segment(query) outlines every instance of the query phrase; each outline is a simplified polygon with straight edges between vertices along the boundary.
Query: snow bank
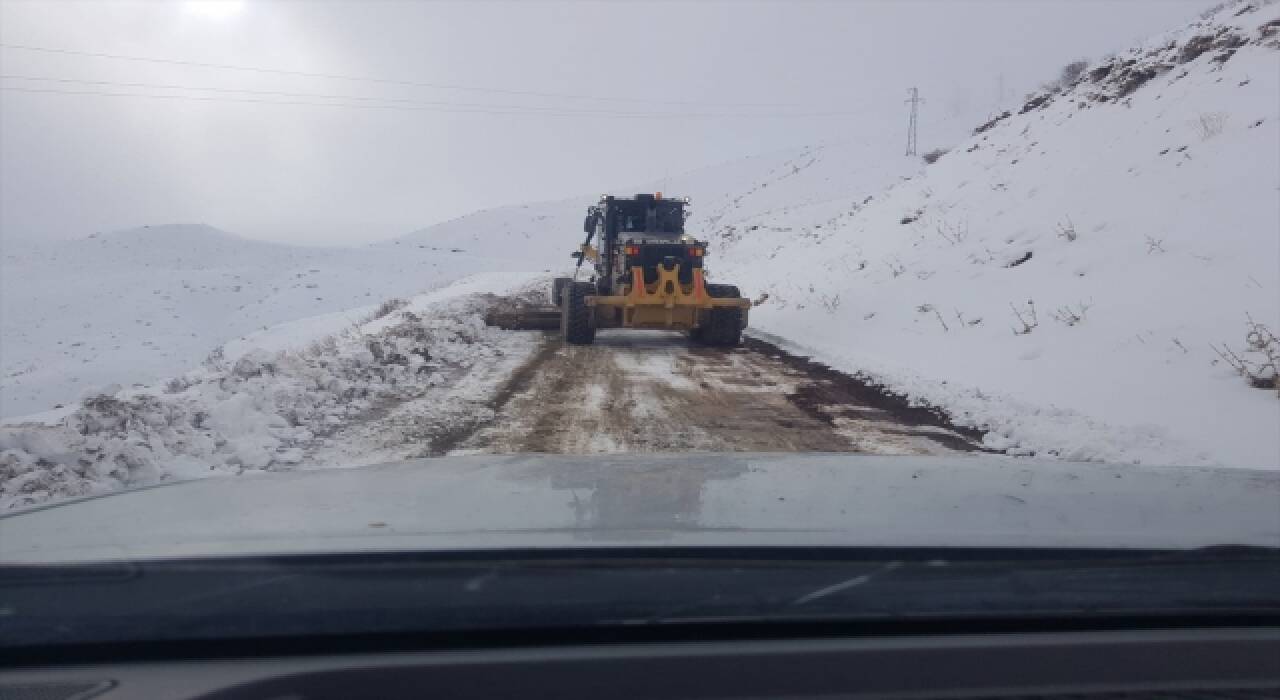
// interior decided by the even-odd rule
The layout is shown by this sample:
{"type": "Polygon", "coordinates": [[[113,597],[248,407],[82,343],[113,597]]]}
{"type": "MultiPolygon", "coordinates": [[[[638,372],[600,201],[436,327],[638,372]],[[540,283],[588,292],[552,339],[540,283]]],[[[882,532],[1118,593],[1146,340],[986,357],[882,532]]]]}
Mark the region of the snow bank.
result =
{"type": "Polygon", "coordinates": [[[52,499],[94,494],[161,481],[340,464],[345,466],[430,452],[435,438],[447,435],[455,425],[491,415],[486,402],[508,373],[536,346],[532,337],[486,327],[482,318],[492,291],[506,291],[521,284],[535,285],[539,294],[545,283],[533,276],[481,275],[386,308],[386,314],[353,322],[351,314],[340,315],[346,325],[337,333],[334,314],[296,322],[262,333],[259,346],[243,340],[214,352],[202,367],[157,385],[92,396],[64,415],[9,422],[0,427],[0,509],[27,506],[52,499]],[[401,455],[385,452],[386,445],[360,440],[352,426],[379,422],[406,405],[412,405],[413,435],[399,434],[401,455]]]}

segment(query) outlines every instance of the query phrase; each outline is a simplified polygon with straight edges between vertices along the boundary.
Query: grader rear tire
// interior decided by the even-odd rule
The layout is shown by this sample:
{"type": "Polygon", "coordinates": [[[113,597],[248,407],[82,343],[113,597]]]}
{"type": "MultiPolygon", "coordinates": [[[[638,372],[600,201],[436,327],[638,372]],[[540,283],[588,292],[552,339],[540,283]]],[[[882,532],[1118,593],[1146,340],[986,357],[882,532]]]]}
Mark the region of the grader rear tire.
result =
{"type": "MultiPolygon", "coordinates": [[[[706,345],[722,347],[734,347],[740,344],[743,324],[743,310],[738,308],[715,308],[709,312],[707,323],[691,332],[691,338],[706,345]]],[[[738,287],[731,285],[716,285],[710,284],[705,286],[711,298],[741,298],[738,287]]]]}

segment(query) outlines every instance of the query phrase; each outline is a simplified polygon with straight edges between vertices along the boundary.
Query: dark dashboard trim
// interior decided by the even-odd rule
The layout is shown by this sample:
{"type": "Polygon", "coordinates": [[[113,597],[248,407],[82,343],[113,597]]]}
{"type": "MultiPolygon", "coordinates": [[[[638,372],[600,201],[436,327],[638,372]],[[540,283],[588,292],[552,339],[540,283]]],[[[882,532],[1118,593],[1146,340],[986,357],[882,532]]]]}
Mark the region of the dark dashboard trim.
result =
{"type": "Polygon", "coordinates": [[[160,662],[123,662],[0,670],[0,697],[6,689],[67,687],[109,680],[114,684],[101,700],[173,699],[252,700],[297,696],[321,700],[348,700],[353,697],[418,698],[426,695],[459,698],[522,697],[687,699],[784,697],[829,700],[834,697],[992,700],[1012,697],[1054,700],[1216,697],[1238,699],[1280,698],[1280,627],[1257,629],[1235,627],[1215,629],[1143,630],[982,635],[815,638],[763,640],[688,640],[679,643],[569,644],[528,648],[275,656],[255,647],[241,648],[235,658],[160,662]]]}
{"type": "Polygon", "coordinates": [[[248,648],[256,655],[293,657],[319,655],[547,648],[581,645],[612,646],[698,642],[786,641],[799,639],[842,640],[1098,632],[1201,632],[1219,629],[1252,629],[1280,633],[1280,612],[1265,610],[1168,616],[1112,615],[1029,618],[951,618],[838,621],[724,621],[704,620],[645,623],[611,623],[589,628],[459,631],[412,633],[226,638],[222,639],[37,646],[0,649],[0,669],[39,666],[43,667],[103,663],[229,659],[242,658],[248,648]]]}

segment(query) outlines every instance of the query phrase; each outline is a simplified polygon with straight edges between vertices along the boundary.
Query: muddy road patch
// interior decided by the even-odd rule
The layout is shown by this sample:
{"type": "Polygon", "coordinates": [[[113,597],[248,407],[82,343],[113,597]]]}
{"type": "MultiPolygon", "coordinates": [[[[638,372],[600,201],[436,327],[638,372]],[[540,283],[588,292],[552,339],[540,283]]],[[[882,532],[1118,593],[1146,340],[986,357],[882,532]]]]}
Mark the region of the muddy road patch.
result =
{"type": "Polygon", "coordinates": [[[493,419],[470,434],[450,440],[453,454],[533,452],[571,454],[660,451],[855,452],[878,454],[940,454],[981,449],[980,435],[953,427],[939,414],[912,406],[866,383],[755,340],[730,350],[693,345],[679,333],[602,330],[592,346],[566,346],[553,334],[544,335],[541,347],[524,366],[518,368],[494,400],[493,419]]]}

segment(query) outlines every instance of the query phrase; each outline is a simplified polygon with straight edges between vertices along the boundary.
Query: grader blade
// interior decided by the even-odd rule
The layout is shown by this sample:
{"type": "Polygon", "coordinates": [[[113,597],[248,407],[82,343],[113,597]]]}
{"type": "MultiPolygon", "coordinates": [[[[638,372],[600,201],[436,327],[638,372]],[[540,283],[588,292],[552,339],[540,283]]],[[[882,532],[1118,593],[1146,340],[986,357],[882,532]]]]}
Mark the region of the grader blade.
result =
{"type": "Polygon", "coordinates": [[[561,318],[561,312],[557,307],[526,307],[491,310],[484,318],[485,324],[508,330],[556,330],[560,328],[561,318]]]}

